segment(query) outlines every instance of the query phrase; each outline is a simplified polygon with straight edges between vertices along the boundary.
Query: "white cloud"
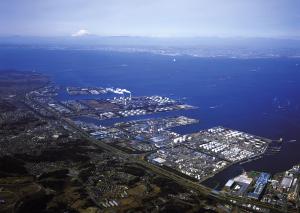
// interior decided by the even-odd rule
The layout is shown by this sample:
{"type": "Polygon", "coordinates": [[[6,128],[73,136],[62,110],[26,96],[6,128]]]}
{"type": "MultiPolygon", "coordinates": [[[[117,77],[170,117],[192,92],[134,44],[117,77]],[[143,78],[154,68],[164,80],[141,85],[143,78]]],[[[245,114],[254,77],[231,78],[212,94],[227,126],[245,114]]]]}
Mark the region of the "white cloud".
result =
{"type": "Polygon", "coordinates": [[[90,34],[88,30],[84,29],[80,29],[80,30],[72,34],[72,37],[81,37],[87,35],[89,35],[90,34]]]}

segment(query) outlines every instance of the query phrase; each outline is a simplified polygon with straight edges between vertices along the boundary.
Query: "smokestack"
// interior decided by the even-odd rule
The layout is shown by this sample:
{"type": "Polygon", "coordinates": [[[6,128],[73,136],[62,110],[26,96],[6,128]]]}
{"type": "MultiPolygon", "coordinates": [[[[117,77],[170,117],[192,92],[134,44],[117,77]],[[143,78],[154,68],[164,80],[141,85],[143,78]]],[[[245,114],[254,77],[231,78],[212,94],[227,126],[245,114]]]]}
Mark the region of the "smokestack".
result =
{"type": "Polygon", "coordinates": [[[124,92],[123,94],[122,92],[123,103],[126,107],[126,100],[124,92]]]}

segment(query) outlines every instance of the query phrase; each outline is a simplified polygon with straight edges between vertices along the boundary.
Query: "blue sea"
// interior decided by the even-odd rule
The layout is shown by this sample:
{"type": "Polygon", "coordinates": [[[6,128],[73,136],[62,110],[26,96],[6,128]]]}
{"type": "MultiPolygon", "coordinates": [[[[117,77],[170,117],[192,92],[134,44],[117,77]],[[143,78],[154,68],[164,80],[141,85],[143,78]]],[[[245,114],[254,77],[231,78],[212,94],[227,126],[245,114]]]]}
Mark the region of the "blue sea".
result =
{"type": "MultiPolygon", "coordinates": [[[[233,166],[217,175],[206,183],[213,186],[216,182],[224,183],[227,179],[240,173],[244,170],[255,170],[273,173],[286,170],[300,162],[300,58],[280,58],[246,59],[214,58],[200,58],[188,56],[168,56],[145,53],[126,53],[91,50],[58,50],[19,48],[1,48],[0,53],[0,69],[36,70],[50,76],[55,83],[62,86],[100,86],[107,87],[111,86],[129,89],[135,95],[160,95],[180,99],[189,104],[200,107],[194,110],[157,114],[152,116],[162,116],[180,114],[199,119],[200,123],[191,126],[176,128],[179,133],[189,133],[220,125],[276,140],[282,137],[284,141],[282,149],[280,153],[241,165],[233,166]]],[[[59,98],[63,99],[70,98],[62,93],[59,98]]]]}

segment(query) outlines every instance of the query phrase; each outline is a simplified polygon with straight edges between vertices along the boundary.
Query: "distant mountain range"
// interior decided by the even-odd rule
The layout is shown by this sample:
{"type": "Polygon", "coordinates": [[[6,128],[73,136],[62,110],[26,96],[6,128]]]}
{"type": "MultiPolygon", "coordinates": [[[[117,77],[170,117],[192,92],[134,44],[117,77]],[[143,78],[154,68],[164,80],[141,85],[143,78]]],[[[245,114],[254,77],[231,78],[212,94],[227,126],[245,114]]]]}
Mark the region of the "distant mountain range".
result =
{"type": "Polygon", "coordinates": [[[123,36],[106,36],[86,35],[81,37],[64,36],[56,37],[49,37],[27,36],[0,36],[0,44],[30,44],[34,45],[41,44],[64,44],[68,45],[72,44],[79,45],[116,45],[125,46],[129,45],[140,46],[176,46],[180,47],[185,46],[197,46],[201,45],[206,46],[221,46],[225,47],[232,46],[230,47],[239,46],[250,46],[254,45],[257,47],[281,47],[292,48],[296,47],[300,48],[300,38],[254,38],[232,37],[228,38],[214,37],[199,37],[179,38],[171,37],[173,38],[161,37],[145,37],[123,36]]]}
{"type": "Polygon", "coordinates": [[[139,37],[123,36],[106,36],[87,35],[76,37],[72,36],[58,37],[50,37],[12,36],[0,37],[0,47],[23,47],[40,48],[63,49],[97,50],[103,50],[129,52],[149,52],[157,54],[170,55],[189,55],[197,57],[235,57],[239,58],[282,57],[300,57],[300,38],[283,38],[279,39],[273,38],[244,38],[240,37],[230,38],[208,37],[178,38],[139,37]]]}

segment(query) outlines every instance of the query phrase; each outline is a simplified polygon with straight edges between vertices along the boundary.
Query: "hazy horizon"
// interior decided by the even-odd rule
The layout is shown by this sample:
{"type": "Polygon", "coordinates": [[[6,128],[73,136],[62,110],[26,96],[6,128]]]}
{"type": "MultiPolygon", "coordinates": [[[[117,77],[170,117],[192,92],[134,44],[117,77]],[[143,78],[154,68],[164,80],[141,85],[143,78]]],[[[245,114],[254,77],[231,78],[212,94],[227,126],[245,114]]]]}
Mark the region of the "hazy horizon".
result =
{"type": "Polygon", "coordinates": [[[300,17],[298,9],[300,6],[300,2],[296,0],[272,0],[268,1],[254,0],[241,1],[235,0],[226,1],[226,4],[219,0],[190,0],[184,1],[174,0],[152,1],[130,0],[127,1],[115,0],[108,1],[104,0],[91,0],[87,1],[81,0],[67,0],[63,1],[55,0],[46,0],[42,1],[32,0],[26,0],[22,1],[14,0],[0,2],[0,36],[36,36],[45,37],[68,36],[78,37],[86,35],[109,36],[130,36],[162,38],[170,37],[174,38],[209,37],[232,38],[236,37],[253,38],[300,38],[300,17]]]}

